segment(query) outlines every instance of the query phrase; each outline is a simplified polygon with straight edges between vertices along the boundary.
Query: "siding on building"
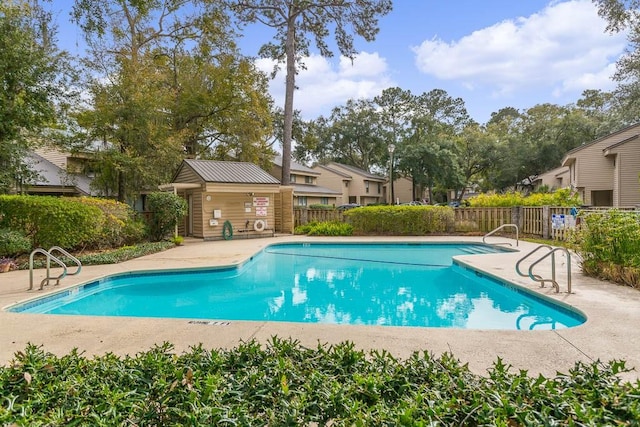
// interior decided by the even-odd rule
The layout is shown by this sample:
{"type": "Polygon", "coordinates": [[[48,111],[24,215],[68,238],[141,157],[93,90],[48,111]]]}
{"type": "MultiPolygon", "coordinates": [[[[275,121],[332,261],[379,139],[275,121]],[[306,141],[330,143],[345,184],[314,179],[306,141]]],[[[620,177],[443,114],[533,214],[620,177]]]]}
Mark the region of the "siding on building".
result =
{"type": "Polygon", "coordinates": [[[542,186],[547,186],[551,190],[561,189],[570,185],[570,168],[566,166],[562,166],[564,167],[555,168],[544,173],[538,175],[534,181],[534,185],[536,189],[542,186]]]}
{"type": "Polygon", "coordinates": [[[386,182],[386,178],[372,174],[368,172],[355,167],[332,162],[325,166],[316,166],[320,168],[321,174],[318,178],[318,184],[327,187],[336,191],[342,191],[342,203],[348,203],[354,202],[363,205],[384,202],[383,186],[386,182]],[[367,182],[370,186],[367,192],[367,182]],[[340,187],[337,186],[340,181],[340,187]],[[344,186],[347,181],[348,185],[344,186]],[[377,186],[380,182],[380,187],[377,186]]]}
{"type": "Polygon", "coordinates": [[[223,239],[223,226],[227,220],[232,224],[233,238],[269,236],[276,231],[283,231],[279,227],[284,227],[285,232],[293,232],[293,214],[292,201],[288,200],[292,195],[290,187],[281,187],[277,179],[251,164],[236,162],[215,162],[184,160],[174,177],[173,181],[167,188],[175,187],[177,194],[188,200],[191,209],[188,216],[180,223],[178,232],[182,235],[189,235],[189,221],[191,221],[191,236],[209,240],[223,239]],[[265,221],[265,231],[254,231],[254,223],[259,220],[265,221]],[[220,211],[219,218],[214,218],[214,211],[220,211]],[[242,182],[232,182],[235,178],[242,182]],[[217,179],[224,181],[213,181],[217,179]]]}
{"type": "Polygon", "coordinates": [[[349,203],[349,195],[352,178],[351,176],[342,172],[331,169],[321,165],[313,167],[321,174],[317,178],[317,185],[319,185],[333,190],[341,194],[336,197],[336,204],[339,205],[349,203]]]}
{"type": "Polygon", "coordinates": [[[639,180],[640,166],[640,138],[632,138],[624,143],[610,147],[605,152],[606,156],[611,159],[615,166],[614,181],[613,185],[614,189],[614,205],[626,207],[636,205],[640,203],[640,184],[639,180]]]}
{"type": "Polygon", "coordinates": [[[568,166],[570,170],[570,178],[572,187],[579,192],[585,205],[601,204],[606,198],[606,191],[612,194],[611,204],[615,207],[623,207],[632,206],[640,203],[640,187],[638,183],[638,175],[640,171],[640,162],[638,158],[640,154],[640,124],[637,124],[580,146],[568,152],[563,159],[563,166],[568,166]]]}

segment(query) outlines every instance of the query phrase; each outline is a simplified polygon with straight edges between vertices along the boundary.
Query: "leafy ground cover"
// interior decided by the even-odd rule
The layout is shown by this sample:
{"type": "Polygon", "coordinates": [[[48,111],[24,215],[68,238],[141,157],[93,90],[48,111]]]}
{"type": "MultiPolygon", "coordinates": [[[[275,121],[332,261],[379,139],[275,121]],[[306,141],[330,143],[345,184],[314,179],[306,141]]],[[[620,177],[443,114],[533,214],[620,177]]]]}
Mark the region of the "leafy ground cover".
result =
{"type": "Polygon", "coordinates": [[[170,425],[354,425],[469,426],[486,425],[509,426],[637,425],[640,418],[640,383],[621,382],[616,374],[626,370],[623,362],[577,364],[568,373],[549,378],[527,375],[526,371],[514,372],[499,359],[485,376],[476,375],[448,353],[437,358],[423,351],[401,361],[385,351],[363,352],[348,342],[333,346],[319,345],[315,348],[304,348],[297,341],[274,338],[264,347],[252,340],[229,350],[205,350],[201,345],[177,355],[168,342],[135,356],[118,357],[112,354],[89,358],[76,351],[60,357],[44,352],[40,347],[30,346],[18,353],[8,366],[0,368],[0,425],[89,425],[102,426],[125,425],[147,426],[170,425]]]}
{"type": "MultiPolygon", "coordinates": [[[[159,242],[147,242],[134,245],[126,246],[111,250],[98,251],[87,253],[78,253],[72,254],[84,265],[91,265],[114,264],[147,255],[163,251],[176,246],[173,241],[163,241],[159,242]]],[[[18,260],[18,265],[20,269],[29,269],[29,257],[25,255],[18,260]]],[[[41,268],[45,267],[45,259],[36,259],[34,262],[34,268],[41,268]]],[[[68,265],[74,265],[73,261],[63,256],[59,258],[68,265]]]]}

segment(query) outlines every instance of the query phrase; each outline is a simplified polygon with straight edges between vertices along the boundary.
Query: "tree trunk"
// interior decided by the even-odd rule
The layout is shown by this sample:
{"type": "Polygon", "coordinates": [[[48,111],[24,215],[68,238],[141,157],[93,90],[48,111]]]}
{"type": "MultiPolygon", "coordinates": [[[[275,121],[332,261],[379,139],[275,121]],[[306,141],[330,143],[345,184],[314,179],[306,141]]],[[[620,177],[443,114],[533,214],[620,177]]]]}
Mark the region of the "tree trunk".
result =
{"type": "Polygon", "coordinates": [[[286,53],[286,83],[285,94],[284,119],[282,149],[282,170],[281,185],[290,185],[291,146],[292,142],[293,110],[293,99],[295,87],[295,16],[293,12],[290,16],[287,31],[287,37],[285,49],[286,53]]]}

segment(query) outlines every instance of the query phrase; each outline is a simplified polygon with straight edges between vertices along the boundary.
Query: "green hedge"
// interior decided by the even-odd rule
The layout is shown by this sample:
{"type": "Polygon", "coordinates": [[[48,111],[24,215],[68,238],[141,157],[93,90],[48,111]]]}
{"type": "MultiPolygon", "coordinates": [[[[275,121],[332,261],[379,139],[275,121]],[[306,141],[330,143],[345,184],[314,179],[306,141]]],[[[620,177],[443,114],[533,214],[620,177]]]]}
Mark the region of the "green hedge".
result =
{"type": "Polygon", "coordinates": [[[134,356],[119,357],[112,353],[90,358],[76,350],[64,356],[56,356],[32,345],[17,354],[12,362],[0,368],[0,425],[175,426],[251,425],[291,426],[582,426],[637,425],[640,415],[640,383],[621,382],[616,374],[627,371],[622,361],[578,363],[567,373],[558,373],[555,377],[528,376],[526,371],[514,372],[499,359],[484,377],[473,373],[450,354],[434,357],[425,352],[415,353],[406,360],[398,360],[386,351],[360,351],[351,343],[305,348],[295,341],[272,338],[265,347],[252,340],[229,350],[206,350],[200,345],[180,354],[174,353],[172,346],[166,343],[134,356]]]}
{"type": "Polygon", "coordinates": [[[113,248],[128,245],[142,241],[145,236],[145,224],[143,220],[137,217],[136,213],[129,205],[114,200],[91,197],[72,198],[71,201],[76,201],[88,206],[94,206],[101,210],[103,214],[102,226],[92,246],[96,248],[113,248]]]}
{"type": "Polygon", "coordinates": [[[579,195],[573,193],[568,189],[561,189],[551,193],[536,193],[526,196],[519,192],[510,192],[503,194],[490,193],[482,194],[469,198],[467,201],[471,207],[504,207],[527,206],[563,206],[570,207],[583,205],[579,195]]]}
{"type": "Polygon", "coordinates": [[[391,206],[381,205],[379,206],[370,206],[351,209],[344,212],[344,216],[354,229],[354,234],[370,234],[374,233],[396,235],[425,235],[435,233],[443,233],[453,231],[455,222],[454,212],[452,208],[441,206],[391,206]]]}
{"type": "Polygon", "coordinates": [[[351,236],[353,233],[353,227],[349,224],[338,221],[314,222],[316,221],[295,228],[294,234],[303,234],[319,236],[351,236]]]}
{"type": "Polygon", "coordinates": [[[31,241],[32,247],[44,247],[59,246],[69,250],[80,248],[110,248],[141,241],[144,236],[144,223],[136,218],[134,212],[128,205],[111,200],[85,197],[78,198],[39,196],[3,195],[0,199],[0,227],[24,233],[31,241]]]}
{"type": "Polygon", "coordinates": [[[85,205],[72,198],[63,198],[44,196],[30,196],[2,195],[0,199],[0,228],[6,228],[21,231],[32,240],[32,247],[45,247],[58,246],[68,249],[72,249],[95,242],[104,223],[104,216],[99,208],[85,205]]]}

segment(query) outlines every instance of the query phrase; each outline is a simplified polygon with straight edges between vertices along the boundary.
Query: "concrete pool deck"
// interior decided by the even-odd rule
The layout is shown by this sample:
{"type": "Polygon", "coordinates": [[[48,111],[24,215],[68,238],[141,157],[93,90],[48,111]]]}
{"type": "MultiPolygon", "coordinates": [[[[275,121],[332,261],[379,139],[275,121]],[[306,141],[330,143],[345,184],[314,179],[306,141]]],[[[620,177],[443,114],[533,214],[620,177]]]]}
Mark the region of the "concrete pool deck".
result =
{"type": "MultiPolygon", "coordinates": [[[[528,278],[519,276],[515,270],[516,261],[539,245],[521,241],[517,252],[496,254],[459,256],[458,261],[576,308],[588,316],[585,324],[574,328],[546,331],[504,331],[372,326],[329,325],[323,324],[237,321],[212,323],[190,323],[188,319],[171,319],[50,315],[13,313],[0,310],[0,366],[10,362],[16,352],[24,350],[28,343],[42,345],[44,350],[59,355],[66,354],[75,347],[89,356],[110,352],[120,355],[133,355],[167,341],[174,344],[177,354],[201,342],[205,348],[233,348],[243,341],[254,340],[265,343],[273,336],[298,339],[305,346],[316,347],[319,342],[328,344],[350,341],[363,350],[386,349],[397,357],[406,358],[416,351],[425,351],[438,356],[449,351],[476,373],[483,374],[500,357],[515,370],[524,369],[531,375],[542,374],[552,376],[559,372],[566,373],[577,362],[624,360],[633,371],[621,375],[624,380],[640,380],[640,291],[582,276],[576,257],[572,259],[572,294],[566,294],[566,260],[561,256],[556,266],[561,292],[556,294],[548,284],[544,289],[528,278]]],[[[269,244],[294,241],[311,242],[345,241],[424,242],[454,241],[481,242],[481,237],[444,236],[440,237],[387,237],[319,238],[287,235],[260,239],[239,239],[207,242],[188,238],[184,245],[162,252],[114,265],[84,266],[80,275],[66,277],[58,287],[49,286],[43,291],[29,291],[29,271],[16,271],[0,274],[0,309],[19,302],[111,274],[129,271],[228,265],[242,262],[269,244]]],[[[34,270],[34,288],[38,288],[45,270],[34,270]]],[[[550,260],[534,270],[550,276],[550,260]]],[[[491,236],[489,243],[516,241],[491,236]]],[[[523,263],[523,270],[527,270],[530,263],[523,263]]]]}

